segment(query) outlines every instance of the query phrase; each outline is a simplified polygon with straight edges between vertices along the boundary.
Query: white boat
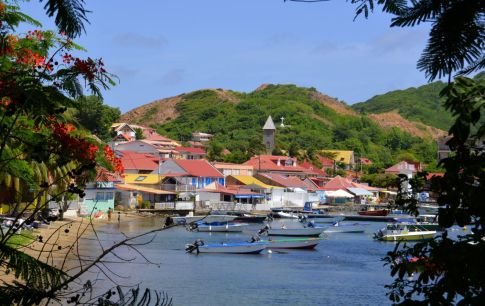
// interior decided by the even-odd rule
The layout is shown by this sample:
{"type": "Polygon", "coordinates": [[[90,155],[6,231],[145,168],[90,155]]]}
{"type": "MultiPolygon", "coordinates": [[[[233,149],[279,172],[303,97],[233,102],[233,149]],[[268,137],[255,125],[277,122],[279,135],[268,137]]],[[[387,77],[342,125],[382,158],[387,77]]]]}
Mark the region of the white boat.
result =
{"type": "Polygon", "coordinates": [[[204,215],[200,216],[187,216],[181,217],[179,216],[171,217],[174,222],[174,224],[183,225],[195,222],[200,221],[207,223],[224,222],[229,222],[237,218],[237,216],[225,215],[204,215]]]}
{"type": "Polygon", "coordinates": [[[267,244],[262,242],[245,242],[231,243],[209,244],[205,244],[202,240],[198,240],[192,244],[187,244],[185,249],[187,253],[191,253],[195,251],[197,253],[219,253],[242,254],[258,254],[266,248],[267,244]]]}
{"type": "Polygon", "coordinates": [[[415,225],[398,223],[399,224],[388,224],[386,228],[380,230],[374,234],[374,238],[378,240],[387,241],[416,241],[429,239],[433,238],[437,231],[425,230],[421,229],[420,227],[415,225]]]}
{"type": "Polygon", "coordinates": [[[327,233],[364,233],[365,231],[364,224],[358,223],[347,223],[335,222],[334,224],[326,228],[325,228],[324,232],[327,233]]]}
{"type": "Polygon", "coordinates": [[[266,249],[312,249],[316,247],[320,243],[323,238],[290,238],[288,239],[279,239],[275,240],[271,239],[265,240],[261,240],[258,242],[267,243],[266,249]]]}
{"type": "Polygon", "coordinates": [[[300,215],[301,214],[290,212],[286,212],[280,211],[275,214],[281,218],[294,219],[298,219],[300,215]]]}
{"type": "Polygon", "coordinates": [[[272,228],[271,226],[267,225],[264,229],[260,230],[260,234],[267,232],[267,236],[289,236],[312,237],[316,237],[320,235],[323,231],[325,227],[314,226],[314,225],[306,227],[296,228],[288,228],[284,226],[277,228],[272,228]]]}
{"type": "Polygon", "coordinates": [[[249,225],[246,223],[227,223],[223,224],[217,223],[208,224],[202,223],[198,223],[196,228],[194,230],[201,232],[242,232],[249,225]]]}

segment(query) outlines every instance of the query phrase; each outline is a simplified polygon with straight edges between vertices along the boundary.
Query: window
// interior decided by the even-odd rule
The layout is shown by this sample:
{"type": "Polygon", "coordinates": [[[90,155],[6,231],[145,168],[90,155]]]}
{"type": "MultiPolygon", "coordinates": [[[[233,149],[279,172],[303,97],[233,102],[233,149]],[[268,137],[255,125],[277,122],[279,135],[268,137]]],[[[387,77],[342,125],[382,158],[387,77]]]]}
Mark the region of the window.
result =
{"type": "Polygon", "coordinates": [[[113,199],[114,197],[114,196],[113,192],[97,192],[96,195],[96,201],[108,201],[113,199]]]}
{"type": "Polygon", "coordinates": [[[139,182],[140,181],[141,181],[145,180],[147,177],[148,176],[139,176],[134,180],[139,182]]]}

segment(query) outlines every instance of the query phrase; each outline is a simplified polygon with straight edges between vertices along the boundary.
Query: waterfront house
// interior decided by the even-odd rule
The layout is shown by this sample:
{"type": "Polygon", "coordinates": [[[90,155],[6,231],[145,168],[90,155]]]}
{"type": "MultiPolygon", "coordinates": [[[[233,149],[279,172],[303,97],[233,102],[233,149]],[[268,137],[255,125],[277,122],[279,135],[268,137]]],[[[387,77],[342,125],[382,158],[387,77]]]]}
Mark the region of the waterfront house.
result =
{"type": "Polygon", "coordinates": [[[254,192],[243,186],[229,186],[225,187],[217,182],[213,182],[202,189],[197,189],[197,201],[202,202],[202,207],[217,210],[227,210],[242,209],[243,207],[246,209],[256,209],[256,205],[266,198],[264,194],[254,192]]]}
{"type": "Polygon", "coordinates": [[[89,215],[98,213],[98,211],[101,211],[106,214],[110,208],[114,210],[115,202],[115,191],[116,193],[115,183],[121,183],[121,179],[118,175],[109,172],[105,169],[102,168],[97,170],[97,176],[95,181],[87,183],[84,191],[85,195],[84,197],[78,199],[78,208],[81,215],[89,215]]]}
{"type": "Polygon", "coordinates": [[[167,186],[167,188],[174,188],[174,190],[179,190],[179,188],[186,189],[183,191],[195,191],[195,189],[202,188],[216,181],[223,186],[225,182],[224,176],[214,167],[207,161],[202,159],[194,160],[168,159],[161,164],[159,170],[160,175],[165,177],[163,184],[172,185],[171,187],[167,186]]]}
{"type": "Polygon", "coordinates": [[[149,153],[139,153],[131,151],[116,151],[115,154],[121,161],[123,165],[124,169],[124,174],[158,174],[158,167],[161,160],[157,155],[153,155],[149,153]]]}

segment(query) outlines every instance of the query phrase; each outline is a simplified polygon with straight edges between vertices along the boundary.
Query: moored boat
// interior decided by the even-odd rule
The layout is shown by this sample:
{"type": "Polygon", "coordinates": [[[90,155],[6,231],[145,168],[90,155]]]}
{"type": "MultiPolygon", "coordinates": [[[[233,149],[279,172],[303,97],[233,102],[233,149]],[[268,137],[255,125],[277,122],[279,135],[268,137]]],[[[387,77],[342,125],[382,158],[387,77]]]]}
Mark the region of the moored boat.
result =
{"type": "Polygon", "coordinates": [[[239,254],[259,254],[265,249],[267,244],[262,242],[243,242],[231,243],[209,244],[205,244],[202,240],[198,240],[191,244],[187,244],[185,248],[187,253],[191,253],[195,251],[197,254],[202,253],[216,253],[239,254]]]}
{"type": "Polygon", "coordinates": [[[389,210],[385,209],[381,209],[379,210],[373,210],[359,211],[358,214],[364,216],[386,216],[389,214],[389,210]]]}
{"type": "Polygon", "coordinates": [[[208,224],[199,222],[193,230],[201,232],[242,232],[249,225],[246,223],[212,223],[208,224]]]}
{"type": "Polygon", "coordinates": [[[266,249],[314,249],[324,238],[289,238],[287,239],[276,239],[260,240],[259,242],[267,243],[266,249]]]}
{"type": "MultiPolygon", "coordinates": [[[[269,225],[264,228],[264,232],[266,232],[268,236],[288,236],[311,237],[318,237],[323,231],[326,228],[313,225],[305,227],[297,228],[288,228],[284,226],[277,228],[273,228],[269,225]]],[[[261,229],[260,234],[262,233],[261,229]]]]}
{"type": "Polygon", "coordinates": [[[365,231],[365,227],[364,229],[365,224],[357,223],[349,223],[335,222],[335,223],[328,227],[323,231],[326,233],[364,233],[365,231]]]}
{"type": "Polygon", "coordinates": [[[238,216],[226,215],[203,215],[201,216],[177,216],[171,217],[174,223],[175,224],[182,225],[189,224],[195,222],[201,221],[207,223],[222,222],[226,222],[233,221],[238,216]]]}
{"type": "Polygon", "coordinates": [[[380,230],[374,234],[374,238],[378,240],[387,241],[417,241],[421,240],[432,239],[436,233],[436,231],[432,231],[421,228],[417,225],[408,224],[400,223],[395,224],[388,224],[386,228],[380,230]]]}

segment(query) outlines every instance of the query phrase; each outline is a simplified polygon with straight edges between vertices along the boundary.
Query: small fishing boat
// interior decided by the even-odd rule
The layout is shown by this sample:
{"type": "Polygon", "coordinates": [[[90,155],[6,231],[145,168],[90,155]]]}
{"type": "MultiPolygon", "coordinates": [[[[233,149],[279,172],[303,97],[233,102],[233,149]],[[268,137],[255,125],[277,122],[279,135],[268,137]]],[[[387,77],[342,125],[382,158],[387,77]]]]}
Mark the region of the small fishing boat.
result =
{"type": "Polygon", "coordinates": [[[177,216],[171,217],[174,223],[174,224],[181,225],[189,224],[195,222],[202,221],[206,223],[222,222],[226,222],[233,221],[238,216],[226,215],[202,215],[200,216],[177,216]]]}
{"type": "Polygon", "coordinates": [[[421,240],[432,239],[437,232],[423,229],[416,225],[401,223],[396,224],[388,224],[386,228],[380,230],[374,234],[374,238],[378,240],[387,241],[417,241],[421,240]]]}
{"type": "Polygon", "coordinates": [[[267,217],[267,215],[261,214],[252,214],[244,212],[238,211],[229,211],[224,214],[228,215],[235,216],[237,217],[231,221],[235,222],[254,223],[261,223],[265,221],[267,217]]]}
{"type": "Polygon", "coordinates": [[[363,233],[365,232],[365,228],[363,227],[367,224],[357,223],[349,223],[335,222],[334,224],[328,227],[323,231],[326,233],[363,233]]]}
{"type": "Polygon", "coordinates": [[[286,212],[280,211],[275,213],[279,218],[294,219],[298,219],[300,215],[298,213],[292,212],[286,212]]]}
{"type": "Polygon", "coordinates": [[[373,210],[359,211],[358,214],[364,216],[386,216],[389,214],[389,210],[385,209],[381,209],[379,210],[373,210]]]}
{"type": "Polygon", "coordinates": [[[202,253],[217,253],[240,254],[258,254],[262,252],[266,248],[267,244],[262,242],[246,242],[230,243],[210,244],[206,244],[201,240],[197,240],[192,244],[187,244],[184,250],[188,253],[191,253],[195,251],[197,254],[202,253]]]}
{"type": "Polygon", "coordinates": [[[192,230],[202,232],[241,232],[250,224],[244,223],[228,223],[230,222],[222,223],[218,222],[212,223],[208,223],[210,224],[204,223],[199,222],[195,224],[194,228],[192,228],[192,230]]]}
{"type": "Polygon", "coordinates": [[[266,248],[269,249],[314,249],[324,238],[289,238],[287,239],[279,239],[273,240],[274,239],[263,240],[258,241],[267,244],[266,248]]]}
{"type": "Polygon", "coordinates": [[[288,236],[311,237],[317,237],[324,231],[325,227],[314,226],[313,223],[308,223],[313,225],[304,227],[296,228],[288,228],[284,225],[278,228],[273,228],[268,225],[264,228],[260,230],[258,234],[262,234],[266,232],[268,236],[288,236]]]}

